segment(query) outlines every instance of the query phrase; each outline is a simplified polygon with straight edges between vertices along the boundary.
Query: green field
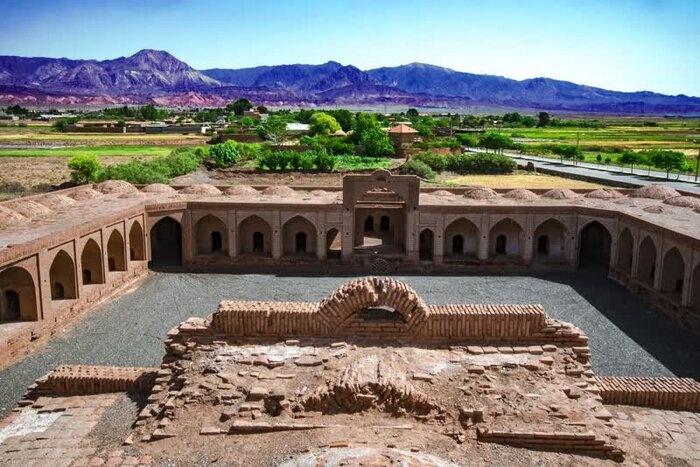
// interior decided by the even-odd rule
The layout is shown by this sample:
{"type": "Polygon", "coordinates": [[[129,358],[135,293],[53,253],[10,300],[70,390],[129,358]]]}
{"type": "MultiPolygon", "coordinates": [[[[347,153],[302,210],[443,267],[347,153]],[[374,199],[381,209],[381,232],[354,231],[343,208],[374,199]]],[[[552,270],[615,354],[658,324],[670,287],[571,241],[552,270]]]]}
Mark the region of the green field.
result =
{"type": "Polygon", "coordinates": [[[94,155],[98,157],[115,156],[163,156],[168,154],[172,151],[173,147],[165,146],[148,146],[126,145],[109,145],[107,146],[80,146],[50,149],[46,148],[34,149],[29,148],[25,149],[0,149],[0,157],[71,157],[75,155],[94,155]]]}

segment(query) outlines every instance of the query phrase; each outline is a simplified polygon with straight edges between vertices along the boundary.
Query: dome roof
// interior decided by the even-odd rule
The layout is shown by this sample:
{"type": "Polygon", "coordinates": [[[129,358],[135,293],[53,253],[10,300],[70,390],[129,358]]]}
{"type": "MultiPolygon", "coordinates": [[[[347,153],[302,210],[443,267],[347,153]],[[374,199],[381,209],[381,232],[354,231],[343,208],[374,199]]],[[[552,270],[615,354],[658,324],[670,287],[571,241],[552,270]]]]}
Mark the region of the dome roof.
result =
{"type": "Polygon", "coordinates": [[[104,194],[123,193],[132,193],[138,191],[136,187],[130,183],[122,180],[107,180],[97,185],[96,189],[100,192],[104,194]]]}
{"type": "Polygon", "coordinates": [[[506,198],[526,201],[538,199],[540,197],[532,191],[525,189],[515,189],[506,193],[504,196],[506,198]]]}
{"type": "Polygon", "coordinates": [[[578,194],[569,189],[553,189],[548,191],[542,195],[543,198],[556,199],[558,200],[563,199],[572,199],[580,197],[578,194]]]}
{"type": "Polygon", "coordinates": [[[498,193],[491,189],[486,187],[477,187],[467,190],[464,194],[464,198],[477,199],[492,199],[498,197],[498,193]]]}
{"type": "Polygon", "coordinates": [[[587,198],[602,199],[616,199],[620,198],[624,196],[619,191],[612,189],[606,188],[597,189],[592,191],[585,195],[587,198]]]}
{"type": "Polygon", "coordinates": [[[668,186],[659,184],[652,184],[633,190],[629,195],[634,198],[646,198],[659,200],[663,200],[674,197],[680,196],[680,194],[674,189],[668,186]]]}
{"type": "Polygon", "coordinates": [[[196,184],[185,187],[178,192],[185,194],[200,195],[213,196],[217,196],[223,194],[220,190],[214,186],[210,184],[196,184]]]}

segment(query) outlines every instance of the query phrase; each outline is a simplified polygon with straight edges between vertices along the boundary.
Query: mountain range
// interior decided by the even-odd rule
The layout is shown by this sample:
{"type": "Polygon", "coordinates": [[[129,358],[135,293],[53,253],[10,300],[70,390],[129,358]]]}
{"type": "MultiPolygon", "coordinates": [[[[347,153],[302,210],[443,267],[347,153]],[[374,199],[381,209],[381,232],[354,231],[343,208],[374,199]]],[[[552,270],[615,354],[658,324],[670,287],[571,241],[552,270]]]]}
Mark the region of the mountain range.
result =
{"type": "Polygon", "coordinates": [[[131,56],[102,61],[59,58],[34,58],[0,55],[0,104],[44,107],[97,106],[150,103],[163,106],[198,107],[223,105],[234,99],[245,97],[256,104],[279,106],[394,105],[456,109],[496,108],[519,110],[543,110],[578,113],[645,114],[700,114],[700,98],[681,95],[671,96],[650,92],[619,92],[546,78],[515,80],[497,76],[473,74],[420,63],[366,70],[332,61],[318,65],[285,65],[235,69],[218,69],[196,70],[167,52],[145,49],[131,56]]]}

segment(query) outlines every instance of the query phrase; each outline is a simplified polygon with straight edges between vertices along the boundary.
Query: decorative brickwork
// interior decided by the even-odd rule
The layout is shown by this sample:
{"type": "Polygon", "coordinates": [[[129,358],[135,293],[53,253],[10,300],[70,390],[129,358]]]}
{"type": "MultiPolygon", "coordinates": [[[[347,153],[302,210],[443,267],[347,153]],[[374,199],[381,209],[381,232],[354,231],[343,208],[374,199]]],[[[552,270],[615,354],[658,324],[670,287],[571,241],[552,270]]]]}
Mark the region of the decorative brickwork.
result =
{"type": "Polygon", "coordinates": [[[692,378],[640,377],[596,377],[601,396],[605,403],[631,405],[664,409],[700,411],[700,383],[692,378]]]}

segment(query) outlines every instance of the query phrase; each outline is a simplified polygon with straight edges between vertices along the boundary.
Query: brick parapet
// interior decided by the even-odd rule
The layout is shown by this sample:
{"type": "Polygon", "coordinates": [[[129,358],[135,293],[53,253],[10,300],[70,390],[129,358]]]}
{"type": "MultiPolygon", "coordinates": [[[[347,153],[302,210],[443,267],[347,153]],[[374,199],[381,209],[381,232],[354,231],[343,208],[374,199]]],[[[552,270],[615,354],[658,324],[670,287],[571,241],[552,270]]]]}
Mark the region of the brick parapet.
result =
{"type": "Polygon", "coordinates": [[[654,377],[596,377],[596,382],[600,390],[600,395],[605,403],[629,405],[663,409],[677,410],[700,411],[700,383],[692,378],[654,377]]]}

